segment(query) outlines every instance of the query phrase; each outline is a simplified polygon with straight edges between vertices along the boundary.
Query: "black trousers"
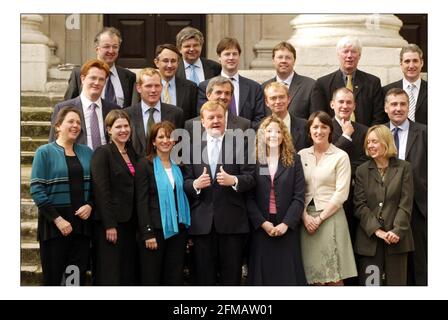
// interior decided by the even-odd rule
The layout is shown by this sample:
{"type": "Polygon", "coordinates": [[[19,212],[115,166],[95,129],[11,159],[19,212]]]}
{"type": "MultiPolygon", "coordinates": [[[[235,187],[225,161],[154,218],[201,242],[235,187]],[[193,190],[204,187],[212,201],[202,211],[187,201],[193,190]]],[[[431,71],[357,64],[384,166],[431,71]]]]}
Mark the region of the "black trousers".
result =
{"type": "Polygon", "coordinates": [[[359,276],[360,285],[364,285],[371,283],[372,267],[379,269],[378,280],[378,285],[395,286],[405,286],[407,282],[407,265],[408,253],[388,255],[386,252],[386,246],[389,246],[381,239],[377,239],[377,248],[375,256],[360,256],[359,263],[358,278],[359,276]]]}
{"type": "Polygon", "coordinates": [[[136,222],[134,218],[127,222],[117,224],[118,239],[116,245],[106,240],[106,231],[99,220],[94,222],[94,233],[95,267],[95,274],[94,285],[103,286],[116,286],[135,285],[135,265],[136,243],[136,222]]]}
{"type": "Polygon", "coordinates": [[[218,284],[236,286],[241,284],[241,276],[243,255],[247,234],[219,234],[213,229],[211,234],[195,236],[193,238],[194,243],[193,250],[195,277],[195,284],[205,286],[218,284]]]}
{"type": "Polygon", "coordinates": [[[78,234],[71,234],[67,236],[55,238],[43,241],[40,241],[40,255],[43,274],[43,282],[45,286],[50,286],[71,285],[79,283],[81,285],[85,285],[86,281],[86,272],[89,266],[90,238],[84,235],[78,234]],[[72,267],[66,268],[69,266],[75,266],[79,272],[79,279],[74,279],[75,273],[72,267]]]}
{"type": "Polygon", "coordinates": [[[427,286],[427,267],[428,261],[427,257],[428,251],[427,232],[427,220],[419,211],[415,204],[414,206],[411,218],[411,227],[413,234],[414,242],[414,246],[415,250],[409,254],[408,265],[409,265],[408,272],[408,284],[418,286],[427,286]]]}
{"type": "Polygon", "coordinates": [[[178,234],[167,239],[164,239],[163,232],[164,231],[156,229],[155,232],[158,248],[155,250],[151,250],[145,247],[145,241],[139,241],[140,271],[140,276],[141,284],[146,286],[157,285],[170,285],[179,286],[183,285],[183,269],[185,256],[185,252],[188,236],[188,229],[182,228],[178,234]]]}

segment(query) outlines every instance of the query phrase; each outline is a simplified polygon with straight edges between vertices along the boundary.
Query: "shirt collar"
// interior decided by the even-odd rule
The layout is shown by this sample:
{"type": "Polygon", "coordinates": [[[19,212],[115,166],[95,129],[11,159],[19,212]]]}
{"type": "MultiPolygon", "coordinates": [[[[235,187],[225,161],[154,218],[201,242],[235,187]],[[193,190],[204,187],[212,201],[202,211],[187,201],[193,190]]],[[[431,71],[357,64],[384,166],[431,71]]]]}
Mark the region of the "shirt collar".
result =
{"type": "MultiPolygon", "coordinates": [[[[193,65],[194,65],[198,68],[202,69],[203,67],[201,59],[200,58],[194,62],[193,65]]],[[[183,60],[185,68],[186,69],[190,66],[190,62],[189,64],[186,60],[183,60]]]]}
{"type": "MultiPolygon", "coordinates": [[[[346,82],[346,78],[348,74],[346,73],[341,69],[339,70],[341,71],[343,78],[345,84],[346,82]]],[[[354,79],[356,78],[356,73],[357,69],[356,69],[352,72],[351,76],[352,74],[352,83],[354,83],[354,79]]]]}
{"type": "Polygon", "coordinates": [[[235,80],[232,80],[238,83],[239,83],[239,74],[237,73],[231,77],[226,74],[222,71],[221,72],[221,76],[222,76],[229,79],[232,78],[235,80]]]}
{"type": "Polygon", "coordinates": [[[207,133],[207,143],[212,143],[216,140],[218,140],[220,144],[221,142],[222,144],[222,142],[224,135],[222,135],[218,137],[214,138],[216,137],[213,137],[207,133]]]}
{"type": "Polygon", "coordinates": [[[280,79],[277,74],[276,79],[276,81],[282,83],[287,83],[288,87],[290,86],[294,75],[294,71],[292,71],[292,73],[284,80],[280,79]]]}
{"type": "Polygon", "coordinates": [[[114,63],[112,67],[110,67],[110,71],[114,76],[118,78],[118,73],[115,65],[114,63]]]}
{"type": "MultiPolygon", "coordinates": [[[[413,84],[406,79],[407,78],[403,78],[403,88],[407,89],[409,84],[413,84]]],[[[413,83],[419,91],[421,84],[421,78],[418,79],[418,80],[413,83]]]]}
{"type": "MultiPolygon", "coordinates": [[[[175,77],[174,77],[169,81],[168,82],[170,84],[170,88],[174,88],[175,86],[175,77]]],[[[162,80],[162,85],[165,86],[167,82],[167,81],[163,79],[162,80]]]]}
{"type": "Polygon", "coordinates": [[[92,101],[88,98],[86,96],[83,92],[81,92],[80,97],[82,103],[83,109],[83,110],[87,110],[87,108],[89,108],[92,103],[94,103],[101,109],[102,106],[101,97],[96,100],[97,101],[92,101]]]}
{"type": "Polygon", "coordinates": [[[409,120],[407,119],[400,125],[396,126],[390,121],[389,125],[390,129],[391,130],[395,128],[396,127],[400,128],[403,131],[407,131],[409,129],[410,123],[409,125],[409,120]]]}
{"type": "MultiPolygon", "coordinates": [[[[151,107],[148,105],[142,100],[141,103],[142,112],[143,114],[148,111],[151,107]]],[[[161,105],[160,100],[159,100],[154,108],[158,111],[160,112],[161,110],[161,105]]]]}

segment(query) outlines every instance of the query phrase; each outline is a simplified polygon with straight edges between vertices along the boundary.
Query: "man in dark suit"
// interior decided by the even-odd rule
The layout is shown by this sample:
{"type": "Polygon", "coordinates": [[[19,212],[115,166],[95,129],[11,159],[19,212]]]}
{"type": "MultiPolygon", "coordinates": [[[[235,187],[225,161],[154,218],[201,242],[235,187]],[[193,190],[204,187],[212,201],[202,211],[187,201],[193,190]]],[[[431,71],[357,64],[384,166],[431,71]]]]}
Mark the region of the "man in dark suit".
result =
{"type": "MultiPolygon", "coordinates": [[[[368,160],[365,153],[364,144],[365,137],[367,133],[368,128],[362,124],[350,121],[351,116],[356,107],[353,92],[344,87],[335,90],[331,103],[331,107],[335,114],[333,121],[332,143],[337,147],[345,151],[349,156],[351,167],[351,173],[352,181],[348,198],[343,205],[349,228],[350,235],[353,245],[356,237],[356,231],[359,220],[354,215],[353,201],[355,174],[358,166],[368,160]]],[[[347,279],[347,285],[356,285],[358,282],[357,278],[347,279]]]]}
{"type": "MultiPolygon", "coordinates": [[[[222,67],[221,76],[231,79],[234,88],[232,97],[229,106],[228,111],[233,114],[250,120],[252,128],[257,129],[260,122],[265,116],[265,108],[263,100],[263,95],[261,86],[256,82],[238,74],[238,68],[241,51],[241,48],[236,38],[223,38],[218,44],[216,50],[222,67]]],[[[207,101],[206,94],[206,88],[209,81],[204,81],[199,84],[198,101],[198,109],[207,101]]]]}
{"type": "Polygon", "coordinates": [[[190,27],[184,27],[176,36],[176,45],[183,57],[179,62],[179,68],[177,69],[176,76],[180,78],[190,80],[198,84],[203,81],[211,78],[220,74],[221,70],[220,64],[215,61],[200,57],[204,40],[203,34],[197,29],[190,27]]]}
{"type": "Polygon", "coordinates": [[[301,118],[292,115],[288,108],[290,105],[291,98],[288,93],[288,87],[282,83],[274,81],[267,84],[264,89],[265,101],[270,113],[272,113],[282,119],[291,134],[294,147],[297,152],[304,148],[311,146],[310,140],[308,139],[307,128],[307,121],[301,118]]]}
{"type": "MultiPolygon", "coordinates": [[[[240,129],[244,131],[250,128],[251,124],[249,120],[235,115],[227,112],[228,108],[233,92],[233,85],[230,79],[218,76],[211,79],[208,83],[206,91],[206,94],[208,101],[219,101],[226,109],[226,129],[240,129]]],[[[201,128],[201,135],[203,128],[201,122],[201,118],[199,115],[198,117],[185,121],[185,128],[190,135],[192,140],[194,136],[193,134],[196,128],[201,128]]]]}
{"type": "Polygon", "coordinates": [[[352,90],[355,94],[356,108],[353,120],[369,127],[374,124],[383,124],[386,120],[388,116],[384,113],[383,96],[380,79],[374,75],[361,71],[357,67],[361,54],[362,48],[360,42],[357,38],[347,36],[339,40],[337,47],[337,53],[340,64],[340,69],[334,72],[317,79],[314,87],[312,91],[311,108],[312,112],[320,110],[324,111],[334,117],[334,112],[330,107],[330,103],[333,93],[337,88],[346,87],[352,90]]]}
{"type": "Polygon", "coordinates": [[[421,71],[424,63],[422,50],[415,44],[409,44],[402,48],[400,55],[400,64],[403,75],[403,79],[383,87],[384,96],[390,88],[400,88],[405,90],[409,97],[410,101],[408,118],[413,121],[427,125],[427,81],[421,79],[421,71]]]}
{"type": "Polygon", "coordinates": [[[270,83],[275,81],[283,83],[288,87],[290,102],[288,110],[291,115],[307,120],[310,114],[311,96],[312,89],[315,83],[315,80],[298,74],[294,71],[294,67],[296,60],[296,50],[290,43],[282,41],[273,48],[272,57],[277,76],[261,84],[263,89],[270,83]]]}
{"type": "Polygon", "coordinates": [[[407,94],[403,89],[397,88],[393,88],[388,91],[385,101],[385,110],[389,117],[390,121],[387,125],[391,130],[394,136],[398,151],[398,158],[405,160],[411,163],[413,173],[414,197],[411,219],[411,225],[414,241],[415,251],[409,255],[408,267],[408,284],[427,286],[427,201],[427,153],[428,149],[427,138],[427,126],[413,121],[409,121],[408,117],[409,109],[409,98],[407,94]]]}
{"type": "MultiPolygon", "coordinates": [[[[118,66],[114,63],[118,59],[119,50],[122,40],[120,31],[112,27],[106,27],[96,35],[94,42],[97,58],[107,63],[110,69],[110,73],[107,80],[101,95],[102,98],[123,108],[131,105],[133,89],[135,84],[136,77],[135,74],[127,69],[118,66]]],[[[74,68],[69,79],[68,87],[65,93],[64,98],[67,100],[79,96],[81,85],[80,72],[80,68],[74,68]]]]}
{"type": "Polygon", "coordinates": [[[132,144],[137,154],[141,156],[145,155],[150,128],[152,124],[167,120],[173,123],[176,128],[183,128],[184,124],[184,115],[182,109],[173,105],[167,104],[160,101],[162,90],[162,77],[160,73],[157,69],[149,68],[145,68],[140,71],[137,77],[137,90],[140,94],[142,101],[130,107],[125,109],[131,118],[132,136],[132,144]]]}
{"type": "Polygon", "coordinates": [[[234,136],[225,132],[225,108],[219,101],[209,101],[202,106],[201,113],[201,121],[207,133],[205,139],[192,143],[192,149],[190,163],[185,165],[184,188],[191,201],[191,225],[188,233],[193,236],[194,248],[193,252],[197,285],[239,285],[241,280],[242,262],[245,242],[249,227],[246,205],[245,193],[255,186],[254,173],[254,164],[248,164],[248,157],[247,144],[240,148],[234,136]]]}
{"type": "Polygon", "coordinates": [[[94,150],[95,148],[108,142],[109,138],[104,120],[109,111],[120,107],[101,98],[102,91],[109,73],[109,68],[107,64],[101,60],[94,59],[86,62],[80,69],[81,92],[78,97],[58,103],[54,109],[51,120],[52,124],[49,137],[50,143],[56,139],[55,134],[54,125],[57,115],[62,108],[68,106],[74,106],[80,110],[81,114],[81,132],[78,137],[76,143],[85,144],[94,150]]]}

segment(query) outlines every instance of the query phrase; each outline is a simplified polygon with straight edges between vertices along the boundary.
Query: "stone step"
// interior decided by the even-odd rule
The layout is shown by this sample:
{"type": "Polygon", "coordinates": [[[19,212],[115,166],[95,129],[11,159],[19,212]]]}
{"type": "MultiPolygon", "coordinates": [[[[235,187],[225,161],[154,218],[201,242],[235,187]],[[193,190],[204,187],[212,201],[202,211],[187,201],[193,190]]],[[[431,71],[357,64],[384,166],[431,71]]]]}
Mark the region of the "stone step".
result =
{"type": "Polygon", "coordinates": [[[40,266],[40,264],[39,243],[36,241],[30,242],[26,241],[22,241],[21,244],[21,266],[40,266]]]}
{"type": "Polygon", "coordinates": [[[21,199],[21,205],[20,209],[21,217],[21,221],[25,221],[36,220],[38,217],[38,210],[33,200],[29,199],[21,199]]]}
{"type": "Polygon", "coordinates": [[[21,241],[31,242],[36,241],[37,241],[37,220],[30,220],[28,221],[21,221],[21,241]]]}
{"type": "Polygon", "coordinates": [[[21,168],[21,200],[26,199],[30,200],[31,198],[29,191],[30,191],[30,186],[31,168],[32,170],[31,165],[22,165],[21,168]]]}
{"type": "Polygon", "coordinates": [[[48,92],[50,92],[61,95],[63,96],[68,86],[68,81],[65,79],[50,79],[45,85],[45,90],[48,92]]]}
{"type": "Polygon", "coordinates": [[[44,136],[48,137],[50,132],[51,122],[49,121],[21,121],[21,136],[28,137],[40,137],[44,136]]]}
{"type": "Polygon", "coordinates": [[[21,120],[24,121],[51,121],[51,116],[53,112],[54,107],[34,107],[22,106],[21,109],[21,120]]]}
{"type": "Polygon", "coordinates": [[[21,151],[21,164],[27,164],[31,165],[34,157],[35,152],[33,151],[21,151]]]}
{"type": "Polygon", "coordinates": [[[39,286],[43,284],[43,279],[42,270],[40,264],[39,265],[21,266],[21,286],[39,286]]]}
{"type": "Polygon", "coordinates": [[[40,146],[44,144],[48,143],[48,136],[45,136],[41,137],[21,137],[21,151],[34,151],[40,146]]]}
{"type": "Polygon", "coordinates": [[[49,92],[45,93],[29,92],[21,92],[21,107],[45,107],[49,108],[49,107],[53,108],[57,103],[64,100],[63,93],[59,92],[55,93],[49,92]]]}

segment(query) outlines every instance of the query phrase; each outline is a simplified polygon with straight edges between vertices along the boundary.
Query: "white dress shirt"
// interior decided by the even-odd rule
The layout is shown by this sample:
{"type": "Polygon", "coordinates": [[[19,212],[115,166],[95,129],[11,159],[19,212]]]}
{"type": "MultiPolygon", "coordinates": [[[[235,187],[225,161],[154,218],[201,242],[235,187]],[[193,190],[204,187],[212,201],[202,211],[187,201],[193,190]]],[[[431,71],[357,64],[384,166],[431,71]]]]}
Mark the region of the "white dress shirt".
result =
{"type": "MultiPolygon", "coordinates": [[[[421,78],[420,78],[412,84],[416,85],[414,86],[417,88],[413,90],[413,95],[415,99],[416,103],[418,101],[419,89],[420,91],[421,83],[421,78]]],[[[403,78],[403,90],[405,90],[408,95],[410,95],[410,91],[408,88],[409,85],[413,83],[409,82],[406,78],[403,78]]]]}
{"type": "MultiPolygon", "coordinates": [[[[239,83],[239,77],[238,73],[237,73],[231,77],[226,74],[222,71],[221,73],[221,77],[222,76],[229,79],[232,78],[235,80],[231,80],[234,88],[233,95],[234,95],[236,110],[237,114],[235,115],[239,116],[239,98],[240,94],[239,83]]],[[[230,108],[230,103],[229,106],[230,108]]]]}
{"type": "MultiPolygon", "coordinates": [[[[148,106],[143,100],[141,101],[142,117],[145,133],[146,135],[147,133],[147,123],[149,116],[149,112],[150,106],[148,106]]],[[[154,123],[158,123],[161,122],[161,105],[160,101],[158,101],[155,107],[154,106],[155,110],[153,114],[154,123]]]]}
{"type": "MultiPolygon", "coordinates": [[[[398,126],[401,130],[398,131],[399,145],[399,151],[398,158],[405,161],[407,143],[408,139],[409,127],[409,121],[407,118],[402,124],[398,126]]],[[[390,123],[390,130],[392,131],[396,126],[391,122],[390,123]]]]}
{"type": "MultiPolygon", "coordinates": [[[[199,59],[193,64],[197,67],[195,68],[199,83],[205,80],[205,78],[203,66],[201,59],[199,59]]],[[[189,68],[190,64],[184,60],[183,59],[185,70],[186,78],[189,79],[191,78],[190,75],[193,69],[189,68]]]]}
{"type": "MultiPolygon", "coordinates": [[[[119,106],[123,107],[124,103],[124,95],[123,91],[116,67],[114,65],[110,68],[110,72],[114,75],[111,78],[112,83],[114,90],[117,102],[119,106]]],[[[103,89],[101,97],[104,99],[105,95],[106,87],[106,85],[105,85],[103,89]]],[[[108,79],[106,79],[106,84],[107,84],[108,79]]]]}
{"type": "Polygon", "coordinates": [[[86,129],[87,145],[93,150],[92,141],[90,123],[90,117],[91,110],[89,109],[92,103],[94,103],[99,107],[95,109],[97,115],[98,121],[101,140],[102,145],[106,144],[106,140],[104,130],[104,121],[102,113],[102,103],[100,98],[96,101],[90,101],[81,91],[80,98],[81,99],[86,129]]]}

